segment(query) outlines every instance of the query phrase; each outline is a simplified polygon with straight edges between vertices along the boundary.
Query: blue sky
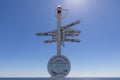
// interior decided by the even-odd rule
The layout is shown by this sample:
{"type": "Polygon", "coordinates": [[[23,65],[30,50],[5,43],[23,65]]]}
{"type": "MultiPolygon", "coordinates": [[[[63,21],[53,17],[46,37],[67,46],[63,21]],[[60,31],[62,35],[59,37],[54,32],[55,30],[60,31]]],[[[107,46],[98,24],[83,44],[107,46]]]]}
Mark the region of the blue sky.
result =
{"type": "Polygon", "coordinates": [[[81,35],[78,38],[82,41],[79,43],[65,43],[66,47],[62,49],[62,54],[66,56],[70,59],[71,63],[72,66],[71,71],[68,77],[120,77],[120,36],[119,38],[120,32],[120,0],[0,0],[0,77],[48,77],[49,75],[47,71],[47,63],[50,58],[51,57],[56,54],[56,43],[48,44],[44,44],[43,41],[50,38],[51,37],[39,37],[35,36],[36,31],[37,32],[43,32],[50,31],[57,28],[56,23],[56,18],[54,17],[55,13],[56,6],[60,4],[63,8],[65,8],[69,9],[69,13],[66,18],[62,20],[62,25],[65,25],[78,19],[82,21],[79,25],[74,26],[74,29],[75,28],[82,31],[81,35]]]}

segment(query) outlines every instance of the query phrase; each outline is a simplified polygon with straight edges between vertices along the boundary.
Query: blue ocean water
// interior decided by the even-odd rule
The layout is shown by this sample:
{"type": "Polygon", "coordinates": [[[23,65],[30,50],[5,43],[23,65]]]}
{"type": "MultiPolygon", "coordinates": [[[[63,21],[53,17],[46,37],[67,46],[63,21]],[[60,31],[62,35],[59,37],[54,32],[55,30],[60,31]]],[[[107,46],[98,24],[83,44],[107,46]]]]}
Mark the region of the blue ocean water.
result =
{"type": "MultiPolygon", "coordinates": [[[[65,80],[120,80],[120,78],[65,78],[67,79],[62,79],[65,80]]],[[[50,80],[52,79],[46,78],[0,78],[0,80],[50,80]]]]}

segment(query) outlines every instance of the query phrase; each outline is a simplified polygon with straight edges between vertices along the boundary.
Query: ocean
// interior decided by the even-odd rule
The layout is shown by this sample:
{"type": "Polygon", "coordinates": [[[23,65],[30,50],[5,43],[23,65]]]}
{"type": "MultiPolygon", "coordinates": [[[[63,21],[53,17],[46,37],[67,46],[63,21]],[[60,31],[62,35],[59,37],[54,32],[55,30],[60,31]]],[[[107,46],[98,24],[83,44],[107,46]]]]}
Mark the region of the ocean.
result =
{"type": "MultiPolygon", "coordinates": [[[[64,78],[66,79],[62,79],[65,80],[120,80],[120,78],[64,78]]],[[[0,80],[50,80],[52,79],[46,78],[0,78],[0,80]]]]}

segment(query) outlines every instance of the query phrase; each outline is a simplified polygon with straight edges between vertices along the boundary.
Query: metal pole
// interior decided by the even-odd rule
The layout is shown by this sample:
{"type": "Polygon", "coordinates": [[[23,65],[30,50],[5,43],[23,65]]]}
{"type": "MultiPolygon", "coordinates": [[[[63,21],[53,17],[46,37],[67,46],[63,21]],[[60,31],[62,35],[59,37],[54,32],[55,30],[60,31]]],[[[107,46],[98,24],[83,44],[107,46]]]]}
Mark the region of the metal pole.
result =
{"type": "Polygon", "coordinates": [[[59,7],[57,9],[57,55],[61,55],[61,15],[62,17],[61,13],[62,9],[63,8],[59,7]]]}

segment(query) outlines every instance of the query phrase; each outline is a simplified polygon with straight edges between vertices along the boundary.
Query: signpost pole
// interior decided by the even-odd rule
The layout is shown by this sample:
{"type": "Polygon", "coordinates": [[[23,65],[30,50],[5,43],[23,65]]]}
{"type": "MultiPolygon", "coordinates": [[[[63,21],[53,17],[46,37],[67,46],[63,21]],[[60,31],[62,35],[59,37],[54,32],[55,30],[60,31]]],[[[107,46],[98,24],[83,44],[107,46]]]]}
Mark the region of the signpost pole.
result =
{"type": "Polygon", "coordinates": [[[61,18],[62,14],[61,16],[62,9],[59,5],[57,8],[57,55],[61,55],[61,18]]]}
{"type": "Polygon", "coordinates": [[[35,35],[40,36],[52,36],[52,39],[46,40],[43,42],[48,43],[57,42],[57,55],[53,56],[48,62],[48,71],[51,76],[50,80],[61,80],[65,78],[69,73],[71,68],[71,65],[69,59],[66,59],[68,58],[62,55],[61,54],[61,42],[80,42],[80,40],[72,38],[70,37],[79,36],[80,32],[80,31],[70,28],[75,25],[80,23],[80,21],[79,20],[71,23],[67,25],[62,27],[61,24],[61,22],[62,18],[66,17],[66,16],[68,12],[68,10],[66,9],[62,9],[62,7],[60,6],[58,6],[56,12],[57,10],[56,14],[57,22],[57,30],[55,30],[43,33],[38,33],[35,35]],[[66,14],[63,13],[65,12],[66,14]]]}

